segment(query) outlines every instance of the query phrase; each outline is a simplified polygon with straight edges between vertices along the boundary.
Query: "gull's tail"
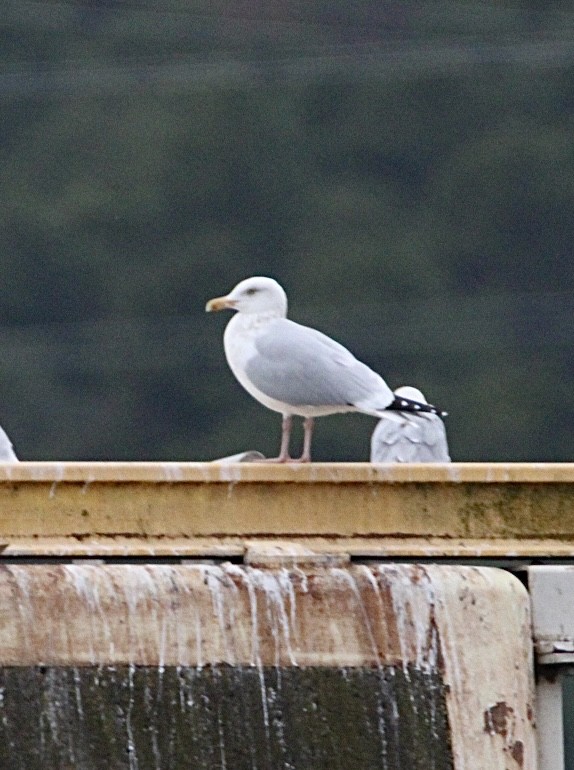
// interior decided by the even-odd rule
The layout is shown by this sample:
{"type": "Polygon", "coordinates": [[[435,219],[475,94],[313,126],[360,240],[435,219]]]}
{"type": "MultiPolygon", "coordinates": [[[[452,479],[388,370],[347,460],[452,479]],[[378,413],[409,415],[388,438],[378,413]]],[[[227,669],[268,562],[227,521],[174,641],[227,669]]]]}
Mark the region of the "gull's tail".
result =
{"type": "Polygon", "coordinates": [[[427,403],[423,403],[407,398],[399,396],[395,396],[393,402],[386,407],[386,410],[398,411],[411,413],[424,412],[434,414],[440,417],[445,417],[448,413],[443,411],[432,405],[427,403]]]}

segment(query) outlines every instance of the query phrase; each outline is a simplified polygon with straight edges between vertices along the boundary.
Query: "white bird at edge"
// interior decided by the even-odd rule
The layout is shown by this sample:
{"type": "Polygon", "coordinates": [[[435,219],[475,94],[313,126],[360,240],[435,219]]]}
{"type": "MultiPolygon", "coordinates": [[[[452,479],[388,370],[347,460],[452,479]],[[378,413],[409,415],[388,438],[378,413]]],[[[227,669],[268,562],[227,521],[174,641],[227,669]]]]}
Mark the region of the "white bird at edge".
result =
{"type": "Polygon", "coordinates": [[[5,431],[0,426],[0,463],[5,462],[19,462],[18,458],[15,453],[11,442],[5,431]]]}
{"type": "Polygon", "coordinates": [[[287,319],[287,297],[282,287],[273,279],[266,277],[251,277],[238,283],[229,294],[209,300],[206,306],[207,312],[229,309],[237,311],[226,326],[224,337],[224,348],[228,364],[240,384],[259,402],[283,415],[281,444],[279,455],[268,462],[310,462],[314,418],[335,413],[358,412],[380,417],[388,410],[441,414],[435,406],[396,396],[379,375],[358,360],[344,347],[323,333],[287,319]],[[304,417],[304,439],[302,456],[294,461],[289,454],[289,446],[293,415],[304,417]]]}
{"type": "MultiPolygon", "coordinates": [[[[451,461],[449,454],[445,425],[438,415],[426,412],[404,412],[398,411],[381,419],[375,428],[371,438],[371,462],[384,463],[447,463],[451,461]]],[[[426,399],[420,390],[409,386],[404,386],[395,390],[395,397],[403,397],[426,404],[426,399]]]]}

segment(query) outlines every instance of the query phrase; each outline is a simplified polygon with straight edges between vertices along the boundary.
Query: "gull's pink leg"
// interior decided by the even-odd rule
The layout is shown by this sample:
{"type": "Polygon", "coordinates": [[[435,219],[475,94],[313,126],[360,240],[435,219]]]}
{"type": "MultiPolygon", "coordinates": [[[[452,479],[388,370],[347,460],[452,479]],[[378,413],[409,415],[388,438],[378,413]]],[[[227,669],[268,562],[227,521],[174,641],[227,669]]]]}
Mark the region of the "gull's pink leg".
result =
{"type": "Polygon", "coordinates": [[[304,437],[303,452],[301,456],[296,462],[311,462],[311,444],[314,424],[314,420],[311,416],[304,420],[304,437]]]}
{"type": "Polygon", "coordinates": [[[282,422],[282,435],[279,455],[274,458],[267,458],[265,462],[284,463],[290,462],[292,461],[289,454],[289,448],[292,425],[292,415],[284,415],[282,422]]]}

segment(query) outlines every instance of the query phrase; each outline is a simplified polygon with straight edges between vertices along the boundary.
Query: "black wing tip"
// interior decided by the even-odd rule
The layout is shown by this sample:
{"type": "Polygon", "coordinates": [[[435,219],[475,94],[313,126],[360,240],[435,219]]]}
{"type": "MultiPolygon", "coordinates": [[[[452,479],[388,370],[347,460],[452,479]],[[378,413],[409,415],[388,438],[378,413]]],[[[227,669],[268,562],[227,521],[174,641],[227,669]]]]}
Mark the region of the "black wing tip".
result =
{"type": "Polygon", "coordinates": [[[442,418],[448,416],[447,412],[443,411],[431,404],[425,404],[403,397],[395,397],[394,401],[386,407],[387,410],[400,411],[413,413],[422,412],[434,414],[442,418]]]}

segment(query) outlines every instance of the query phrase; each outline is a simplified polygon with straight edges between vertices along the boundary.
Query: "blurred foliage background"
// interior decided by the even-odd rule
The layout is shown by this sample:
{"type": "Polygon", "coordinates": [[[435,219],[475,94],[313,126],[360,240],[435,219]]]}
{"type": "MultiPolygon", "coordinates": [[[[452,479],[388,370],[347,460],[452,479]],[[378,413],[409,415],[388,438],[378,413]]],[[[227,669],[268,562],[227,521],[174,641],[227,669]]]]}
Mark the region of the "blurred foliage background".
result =
{"type": "MultiPolygon", "coordinates": [[[[447,425],[453,460],[572,460],[574,363],[574,10],[571,2],[501,0],[412,2],[309,0],[218,2],[127,0],[6,0],[0,19],[0,418],[22,459],[210,459],[252,447],[272,455],[279,443],[280,419],[246,395],[226,368],[221,337],[226,317],[204,315],[205,302],[251,274],[277,277],[289,293],[291,318],[323,329],[380,372],[392,387],[411,383],[448,412],[447,425]]],[[[320,419],[314,442],[316,460],[367,460],[374,420],[357,414],[320,419]]]]}

